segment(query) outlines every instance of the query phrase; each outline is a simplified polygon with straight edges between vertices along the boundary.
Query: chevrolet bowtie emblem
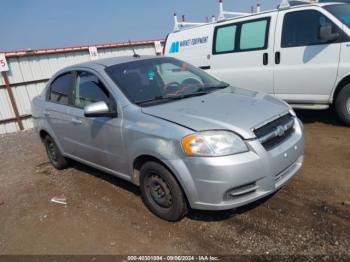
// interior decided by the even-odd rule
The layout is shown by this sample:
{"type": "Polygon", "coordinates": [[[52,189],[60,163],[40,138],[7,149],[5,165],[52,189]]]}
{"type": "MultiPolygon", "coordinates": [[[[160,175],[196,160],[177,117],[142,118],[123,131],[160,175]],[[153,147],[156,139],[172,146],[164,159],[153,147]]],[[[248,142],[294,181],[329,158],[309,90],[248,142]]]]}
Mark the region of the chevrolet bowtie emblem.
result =
{"type": "Polygon", "coordinates": [[[279,136],[283,136],[285,132],[285,130],[284,126],[277,126],[276,128],[275,135],[281,137],[279,136]]]}

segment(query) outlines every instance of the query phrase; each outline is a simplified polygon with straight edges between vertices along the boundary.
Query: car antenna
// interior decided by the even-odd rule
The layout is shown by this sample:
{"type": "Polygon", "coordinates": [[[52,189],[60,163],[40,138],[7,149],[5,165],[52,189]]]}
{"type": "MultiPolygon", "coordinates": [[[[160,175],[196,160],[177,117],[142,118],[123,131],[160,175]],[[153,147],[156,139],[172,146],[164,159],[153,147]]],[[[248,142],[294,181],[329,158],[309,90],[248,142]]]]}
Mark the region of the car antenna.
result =
{"type": "Polygon", "coordinates": [[[136,53],[136,52],[130,40],[129,41],[129,45],[131,46],[133,53],[133,57],[138,58],[140,57],[140,55],[136,53]]]}

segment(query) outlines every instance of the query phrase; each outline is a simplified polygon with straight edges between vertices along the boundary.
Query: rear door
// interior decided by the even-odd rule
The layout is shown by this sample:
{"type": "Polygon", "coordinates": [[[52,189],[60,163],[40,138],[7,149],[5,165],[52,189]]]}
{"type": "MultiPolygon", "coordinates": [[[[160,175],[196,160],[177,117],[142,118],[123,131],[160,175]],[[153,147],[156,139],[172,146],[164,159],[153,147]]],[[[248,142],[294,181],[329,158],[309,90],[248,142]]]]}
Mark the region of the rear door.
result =
{"type": "Polygon", "coordinates": [[[70,102],[70,98],[72,90],[73,80],[73,75],[69,72],[58,76],[50,85],[48,91],[46,99],[47,101],[43,114],[48,124],[56,137],[55,138],[63,151],[66,153],[69,146],[69,133],[67,129],[67,125],[70,124],[70,120],[67,114],[68,106],[70,102]]]}
{"type": "Polygon", "coordinates": [[[341,34],[340,30],[336,24],[327,17],[322,9],[311,7],[311,8],[300,10],[284,10],[279,12],[276,32],[275,55],[276,64],[275,69],[275,95],[291,103],[328,103],[331,91],[334,87],[337,76],[340,52],[340,36],[338,40],[326,43],[319,38],[319,29],[322,24],[327,23],[332,24],[332,32],[341,34]]]}
{"type": "Polygon", "coordinates": [[[271,13],[258,15],[253,18],[243,18],[236,22],[232,22],[218,23],[214,30],[210,73],[233,86],[254,90],[261,91],[272,94],[274,93],[273,86],[273,51],[275,24],[277,17],[277,11],[271,13]]]}

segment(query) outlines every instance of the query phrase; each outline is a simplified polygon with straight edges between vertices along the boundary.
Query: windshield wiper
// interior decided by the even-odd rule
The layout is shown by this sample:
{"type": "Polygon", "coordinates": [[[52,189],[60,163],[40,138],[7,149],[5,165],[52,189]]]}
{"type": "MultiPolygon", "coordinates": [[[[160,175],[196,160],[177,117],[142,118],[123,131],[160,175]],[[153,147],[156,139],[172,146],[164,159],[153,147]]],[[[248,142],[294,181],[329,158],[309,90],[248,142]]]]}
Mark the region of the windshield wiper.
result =
{"type": "Polygon", "coordinates": [[[199,88],[196,92],[206,91],[218,89],[222,89],[226,88],[230,86],[228,83],[222,82],[221,81],[221,85],[212,86],[208,86],[199,88]]]}
{"type": "Polygon", "coordinates": [[[195,96],[199,96],[208,94],[208,92],[204,91],[198,91],[200,92],[196,92],[182,95],[174,96],[158,96],[152,99],[143,100],[134,102],[135,104],[139,105],[153,103],[164,102],[168,101],[179,100],[195,96]]]}
{"type": "Polygon", "coordinates": [[[135,104],[140,105],[149,103],[158,102],[166,100],[172,100],[172,97],[162,96],[157,96],[151,99],[142,100],[134,102],[135,104]]]}
{"type": "Polygon", "coordinates": [[[210,92],[199,90],[195,91],[197,92],[185,94],[172,97],[169,97],[174,100],[179,99],[187,98],[196,96],[200,96],[208,94],[210,92]]]}
{"type": "Polygon", "coordinates": [[[202,87],[198,88],[195,92],[181,95],[172,97],[175,99],[189,98],[187,97],[189,97],[205,95],[209,93],[214,90],[219,89],[223,89],[228,87],[230,85],[222,81],[222,85],[216,86],[210,86],[202,87]]]}

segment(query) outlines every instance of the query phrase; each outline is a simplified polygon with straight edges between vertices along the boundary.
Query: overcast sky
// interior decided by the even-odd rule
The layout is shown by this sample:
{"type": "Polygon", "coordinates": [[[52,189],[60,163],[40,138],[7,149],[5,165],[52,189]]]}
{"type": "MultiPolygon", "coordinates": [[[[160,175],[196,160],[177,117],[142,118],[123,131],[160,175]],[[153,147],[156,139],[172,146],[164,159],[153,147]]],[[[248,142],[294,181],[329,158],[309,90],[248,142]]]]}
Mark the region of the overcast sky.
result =
{"type": "MultiPolygon", "coordinates": [[[[172,30],[173,24],[172,14],[176,12],[180,15],[185,14],[187,20],[196,21],[204,21],[207,16],[218,15],[218,0],[0,0],[0,51],[5,51],[32,48],[30,49],[61,47],[115,42],[133,40],[131,41],[164,38],[167,33],[172,30]]],[[[249,12],[252,5],[256,5],[257,0],[224,0],[225,9],[239,11],[249,12]]],[[[281,0],[261,0],[260,3],[263,10],[275,8],[281,0]]]]}

